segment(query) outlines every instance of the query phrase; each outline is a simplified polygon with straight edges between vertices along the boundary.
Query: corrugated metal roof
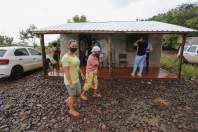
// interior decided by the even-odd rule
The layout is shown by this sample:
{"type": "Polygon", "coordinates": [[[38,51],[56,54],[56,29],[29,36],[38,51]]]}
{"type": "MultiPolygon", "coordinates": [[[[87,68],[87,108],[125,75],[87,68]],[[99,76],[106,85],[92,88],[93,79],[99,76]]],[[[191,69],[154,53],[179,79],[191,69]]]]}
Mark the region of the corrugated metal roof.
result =
{"type": "Polygon", "coordinates": [[[197,30],[192,29],[176,25],[161,22],[151,21],[118,21],[114,22],[96,22],[76,23],[69,23],[61,25],[53,26],[44,28],[40,28],[33,31],[35,33],[46,33],[44,34],[51,33],[180,33],[197,32],[197,30]]]}

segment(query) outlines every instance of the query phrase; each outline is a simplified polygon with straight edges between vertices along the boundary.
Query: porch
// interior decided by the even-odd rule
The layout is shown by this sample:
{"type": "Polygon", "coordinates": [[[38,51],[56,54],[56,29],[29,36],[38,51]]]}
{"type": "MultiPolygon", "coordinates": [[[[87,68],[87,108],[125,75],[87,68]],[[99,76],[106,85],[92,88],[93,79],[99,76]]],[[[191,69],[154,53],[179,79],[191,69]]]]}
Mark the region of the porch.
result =
{"type": "MultiPolygon", "coordinates": [[[[131,77],[132,68],[120,68],[122,67],[116,68],[112,68],[112,71],[110,75],[109,72],[109,68],[107,67],[100,67],[98,71],[98,75],[99,79],[107,79],[111,78],[116,79],[135,80],[141,79],[150,80],[159,80],[157,79],[164,80],[174,80],[178,79],[178,76],[176,74],[172,74],[165,70],[161,68],[151,68],[150,67],[149,72],[143,71],[143,74],[141,78],[137,77],[133,78],[134,77],[131,77]]],[[[50,78],[63,77],[64,73],[62,68],[61,67],[59,73],[55,72],[51,71],[53,70],[48,70],[48,75],[46,76],[50,78]]],[[[85,75],[85,68],[83,67],[82,69],[85,75]]]]}

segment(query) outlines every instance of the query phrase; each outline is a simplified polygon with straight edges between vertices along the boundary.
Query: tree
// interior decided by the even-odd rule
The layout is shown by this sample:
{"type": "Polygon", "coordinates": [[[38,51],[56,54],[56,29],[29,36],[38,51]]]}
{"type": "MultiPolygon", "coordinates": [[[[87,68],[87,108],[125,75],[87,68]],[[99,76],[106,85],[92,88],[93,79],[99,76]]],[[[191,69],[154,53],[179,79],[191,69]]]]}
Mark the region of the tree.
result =
{"type": "Polygon", "coordinates": [[[13,43],[13,39],[14,41],[13,37],[5,36],[0,35],[0,45],[3,46],[11,46],[13,43]]]}
{"type": "Polygon", "coordinates": [[[185,26],[191,28],[197,29],[198,31],[198,27],[196,23],[197,23],[198,19],[198,5],[196,4],[183,4],[178,7],[167,12],[168,13],[159,14],[148,19],[149,20],[153,20],[163,22],[165,22],[178,25],[185,26]]]}
{"type": "Polygon", "coordinates": [[[51,48],[52,48],[55,43],[56,43],[59,48],[60,46],[60,39],[58,39],[53,41],[52,41],[48,43],[48,47],[51,48]]]}
{"type": "Polygon", "coordinates": [[[69,19],[66,21],[69,23],[76,23],[83,22],[87,22],[87,19],[85,15],[78,16],[80,15],[76,15],[71,19],[73,20],[69,19]]]}
{"type": "MultiPolygon", "coordinates": [[[[176,8],[169,11],[167,13],[159,14],[148,19],[149,20],[153,20],[163,22],[179,25],[198,30],[198,5],[196,4],[182,4],[176,8]]],[[[173,35],[165,35],[163,38],[164,41],[163,42],[164,45],[163,46],[169,49],[172,48],[176,47],[176,41],[177,37],[173,35]]],[[[198,33],[192,33],[188,35],[191,36],[197,36],[198,34],[198,33]]]]}
{"type": "Polygon", "coordinates": [[[30,41],[34,46],[35,47],[36,46],[35,39],[36,35],[32,33],[32,30],[36,29],[36,27],[33,23],[31,26],[30,24],[30,27],[25,30],[23,30],[19,32],[20,36],[20,39],[23,41],[30,41]]]}

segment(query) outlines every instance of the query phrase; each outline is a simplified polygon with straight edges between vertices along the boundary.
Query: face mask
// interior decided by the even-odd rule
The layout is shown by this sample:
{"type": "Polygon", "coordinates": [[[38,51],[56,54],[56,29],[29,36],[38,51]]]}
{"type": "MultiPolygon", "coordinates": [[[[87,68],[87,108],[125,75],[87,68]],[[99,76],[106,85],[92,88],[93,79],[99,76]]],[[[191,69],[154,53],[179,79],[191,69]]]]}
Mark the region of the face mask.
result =
{"type": "Polygon", "coordinates": [[[100,53],[101,52],[95,52],[96,57],[98,57],[99,59],[100,53]]]}
{"type": "Polygon", "coordinates": [[[77,48],[70,48],[70,51],[73,53],[77,51],[77,48]]]}

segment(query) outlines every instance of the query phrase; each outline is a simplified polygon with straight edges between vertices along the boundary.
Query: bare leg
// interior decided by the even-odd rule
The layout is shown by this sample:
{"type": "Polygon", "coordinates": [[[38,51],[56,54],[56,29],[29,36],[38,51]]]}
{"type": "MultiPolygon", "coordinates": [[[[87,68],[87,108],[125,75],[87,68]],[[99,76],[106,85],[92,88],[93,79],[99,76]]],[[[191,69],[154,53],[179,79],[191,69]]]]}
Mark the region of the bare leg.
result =
{"type": "Polygon", "coordinates": [[[70,96],[69,98],[65,100],[65,104],[66,102],[69,108],[69,112],[72,116],[76,116],[74,117],[81,115],[74,109],[74,105],[76,101],[76,97],[74,96],[70,96]]]}
{"type": "Polygon", "coordinates": [[[85,89],[81,94],[80,98],[85,101],[89,100],[88,99],[86,95],[85,96],[86,92],[85,89]]]}

